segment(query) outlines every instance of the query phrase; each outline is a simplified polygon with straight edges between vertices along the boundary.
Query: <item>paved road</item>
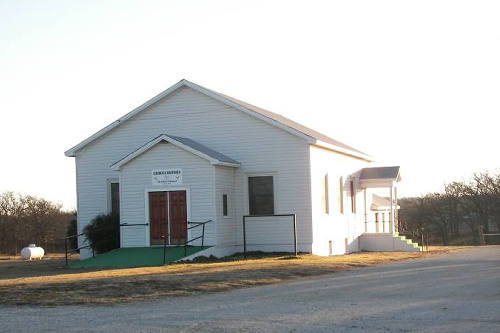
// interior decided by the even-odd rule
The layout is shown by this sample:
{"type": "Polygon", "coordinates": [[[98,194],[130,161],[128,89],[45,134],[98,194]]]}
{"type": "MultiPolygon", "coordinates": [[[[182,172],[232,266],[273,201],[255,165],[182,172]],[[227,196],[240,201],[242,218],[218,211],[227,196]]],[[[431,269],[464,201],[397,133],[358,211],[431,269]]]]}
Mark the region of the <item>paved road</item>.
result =
{"type": "Polygon", "coordinates": [[[468,332],[500,332],[500,246],[470,249],[423,259],[390,264],[334,274],[320,278],[201,296],[172,298],[159,301],[105,307],[99,306],[80,306],[49,308],[21,307],[0,307],[0,332],[228,332],[468,332]]]}

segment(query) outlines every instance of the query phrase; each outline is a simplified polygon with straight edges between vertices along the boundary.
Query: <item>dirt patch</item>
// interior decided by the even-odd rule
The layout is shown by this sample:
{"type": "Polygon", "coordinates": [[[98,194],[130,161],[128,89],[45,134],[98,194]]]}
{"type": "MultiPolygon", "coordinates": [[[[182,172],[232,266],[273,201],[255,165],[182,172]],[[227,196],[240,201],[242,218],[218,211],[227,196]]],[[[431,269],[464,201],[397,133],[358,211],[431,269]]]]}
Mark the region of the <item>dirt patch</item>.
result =
{"type": "Polygon", "coordinates": [[[367,252],[340,256],[322,257],[310,255],[302,255],[297,258],[277,254],[267,255],[258,254],[245,260],[238,256],[203,262],[174,264],[166,266],[122,269],[76,270],[65,268],[63,259],[58,258],[36,262],[26,262],[14,260],[0,262],[0,304],[33,305],[100,304],[110,304],[140,300],[148,300],[163,297],[222,291],[239,288],[268,284],[331,273],[341,270],[345,270],[394,261],[413,259],[458,249],[458,247],[430,248],[430,252],[422,253],[388,252],[367,252]]]}

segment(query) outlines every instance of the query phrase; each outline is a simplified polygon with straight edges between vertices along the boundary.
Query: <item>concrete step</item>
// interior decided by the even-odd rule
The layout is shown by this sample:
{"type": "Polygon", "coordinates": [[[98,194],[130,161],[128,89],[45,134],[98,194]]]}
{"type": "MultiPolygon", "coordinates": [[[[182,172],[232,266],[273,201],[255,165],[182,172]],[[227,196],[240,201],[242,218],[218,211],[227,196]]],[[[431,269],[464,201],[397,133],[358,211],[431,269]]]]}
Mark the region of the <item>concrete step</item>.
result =
{"type": "Polygon", "coordinates": [[[400,235],[397,233],[364,233],[361,238],[361,249],[368,251],[396,251],[413,252],[417,252],[422,251],[422,248],[420,247],[410,239],[408,239],[404,236],[400,235]]]}

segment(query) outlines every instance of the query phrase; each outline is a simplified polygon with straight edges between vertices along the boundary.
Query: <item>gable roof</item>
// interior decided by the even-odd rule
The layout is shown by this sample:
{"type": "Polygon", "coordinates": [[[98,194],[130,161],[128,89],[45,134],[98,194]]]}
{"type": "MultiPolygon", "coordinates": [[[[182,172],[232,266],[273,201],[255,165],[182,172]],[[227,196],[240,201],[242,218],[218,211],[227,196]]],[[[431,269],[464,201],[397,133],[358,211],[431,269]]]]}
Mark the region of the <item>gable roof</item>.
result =
{"type": "Polygon", "coordinates": [[[401,181],[400,172],[400,166],[392,166],[390,167],[381,167],[363,168],[361,171],[360,180],[381,180],[379,179],[387,180],[401,181]]]}
{"type": "Polygon", "coordinates": [[[147,151],[156,145],[161,142],[167,142],[207,160],[214,165],[237,167],[241,166],[239,162],[227,156],[201,144],[188,138],[173,136],[165,134],[161,134],[146,143],[110,166],[111,169],[118,170],[124,165],[136,157],[147,151]]]}
{"type": "Polygon", "coordinates": [[[343,149],[360,154],[364,155],[368,157],[366,154],[360,151],[341,142],[327,136],[303,125],[281,115],[258,107],[229,96],[214,92],[219,95],[247,108],[257,113],[265,116],[287,126],[296,130],[310,137],[343,149]]]}
{"type": "Polygon", "coordinates": [[[131,118],[172,93],[178,89],[185,86],[217,100],[264,121],[306,140],[311,144],[315,144],[342,153],[369,161],[373,160],[370,156],[362,152],[320,133],[278,114],[257,107],[239,100],[208,89],[191,82],[183,79],[163,92],[148,101],[102,129],[65,152],[66,156],[74,157],[76,152],[95,140],[101,137],[122,123],[131,118]]]}

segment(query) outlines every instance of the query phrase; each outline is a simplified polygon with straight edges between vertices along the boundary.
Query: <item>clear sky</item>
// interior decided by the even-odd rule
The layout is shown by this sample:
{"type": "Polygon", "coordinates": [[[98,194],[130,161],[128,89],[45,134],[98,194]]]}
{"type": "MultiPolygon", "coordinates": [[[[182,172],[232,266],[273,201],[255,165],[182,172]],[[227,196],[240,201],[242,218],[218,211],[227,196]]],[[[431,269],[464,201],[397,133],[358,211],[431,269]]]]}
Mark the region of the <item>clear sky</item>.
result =
{"type": "Polygon", "coordinates": [[[375,157],[377,165],[401,165],[403,181],[399,194],[409,196],[439,190],[446,181],[468,178],[474,171],[493,170],[500,166],[500,116],[500,1],[255,1],[34,1],[0,0],[0,191],[10,190],[40,196],[63,204],[68,209],[76,207],[74,160],[63,155],[66,150],[183,78],[286,116],[357,148],[375,157]]]}

